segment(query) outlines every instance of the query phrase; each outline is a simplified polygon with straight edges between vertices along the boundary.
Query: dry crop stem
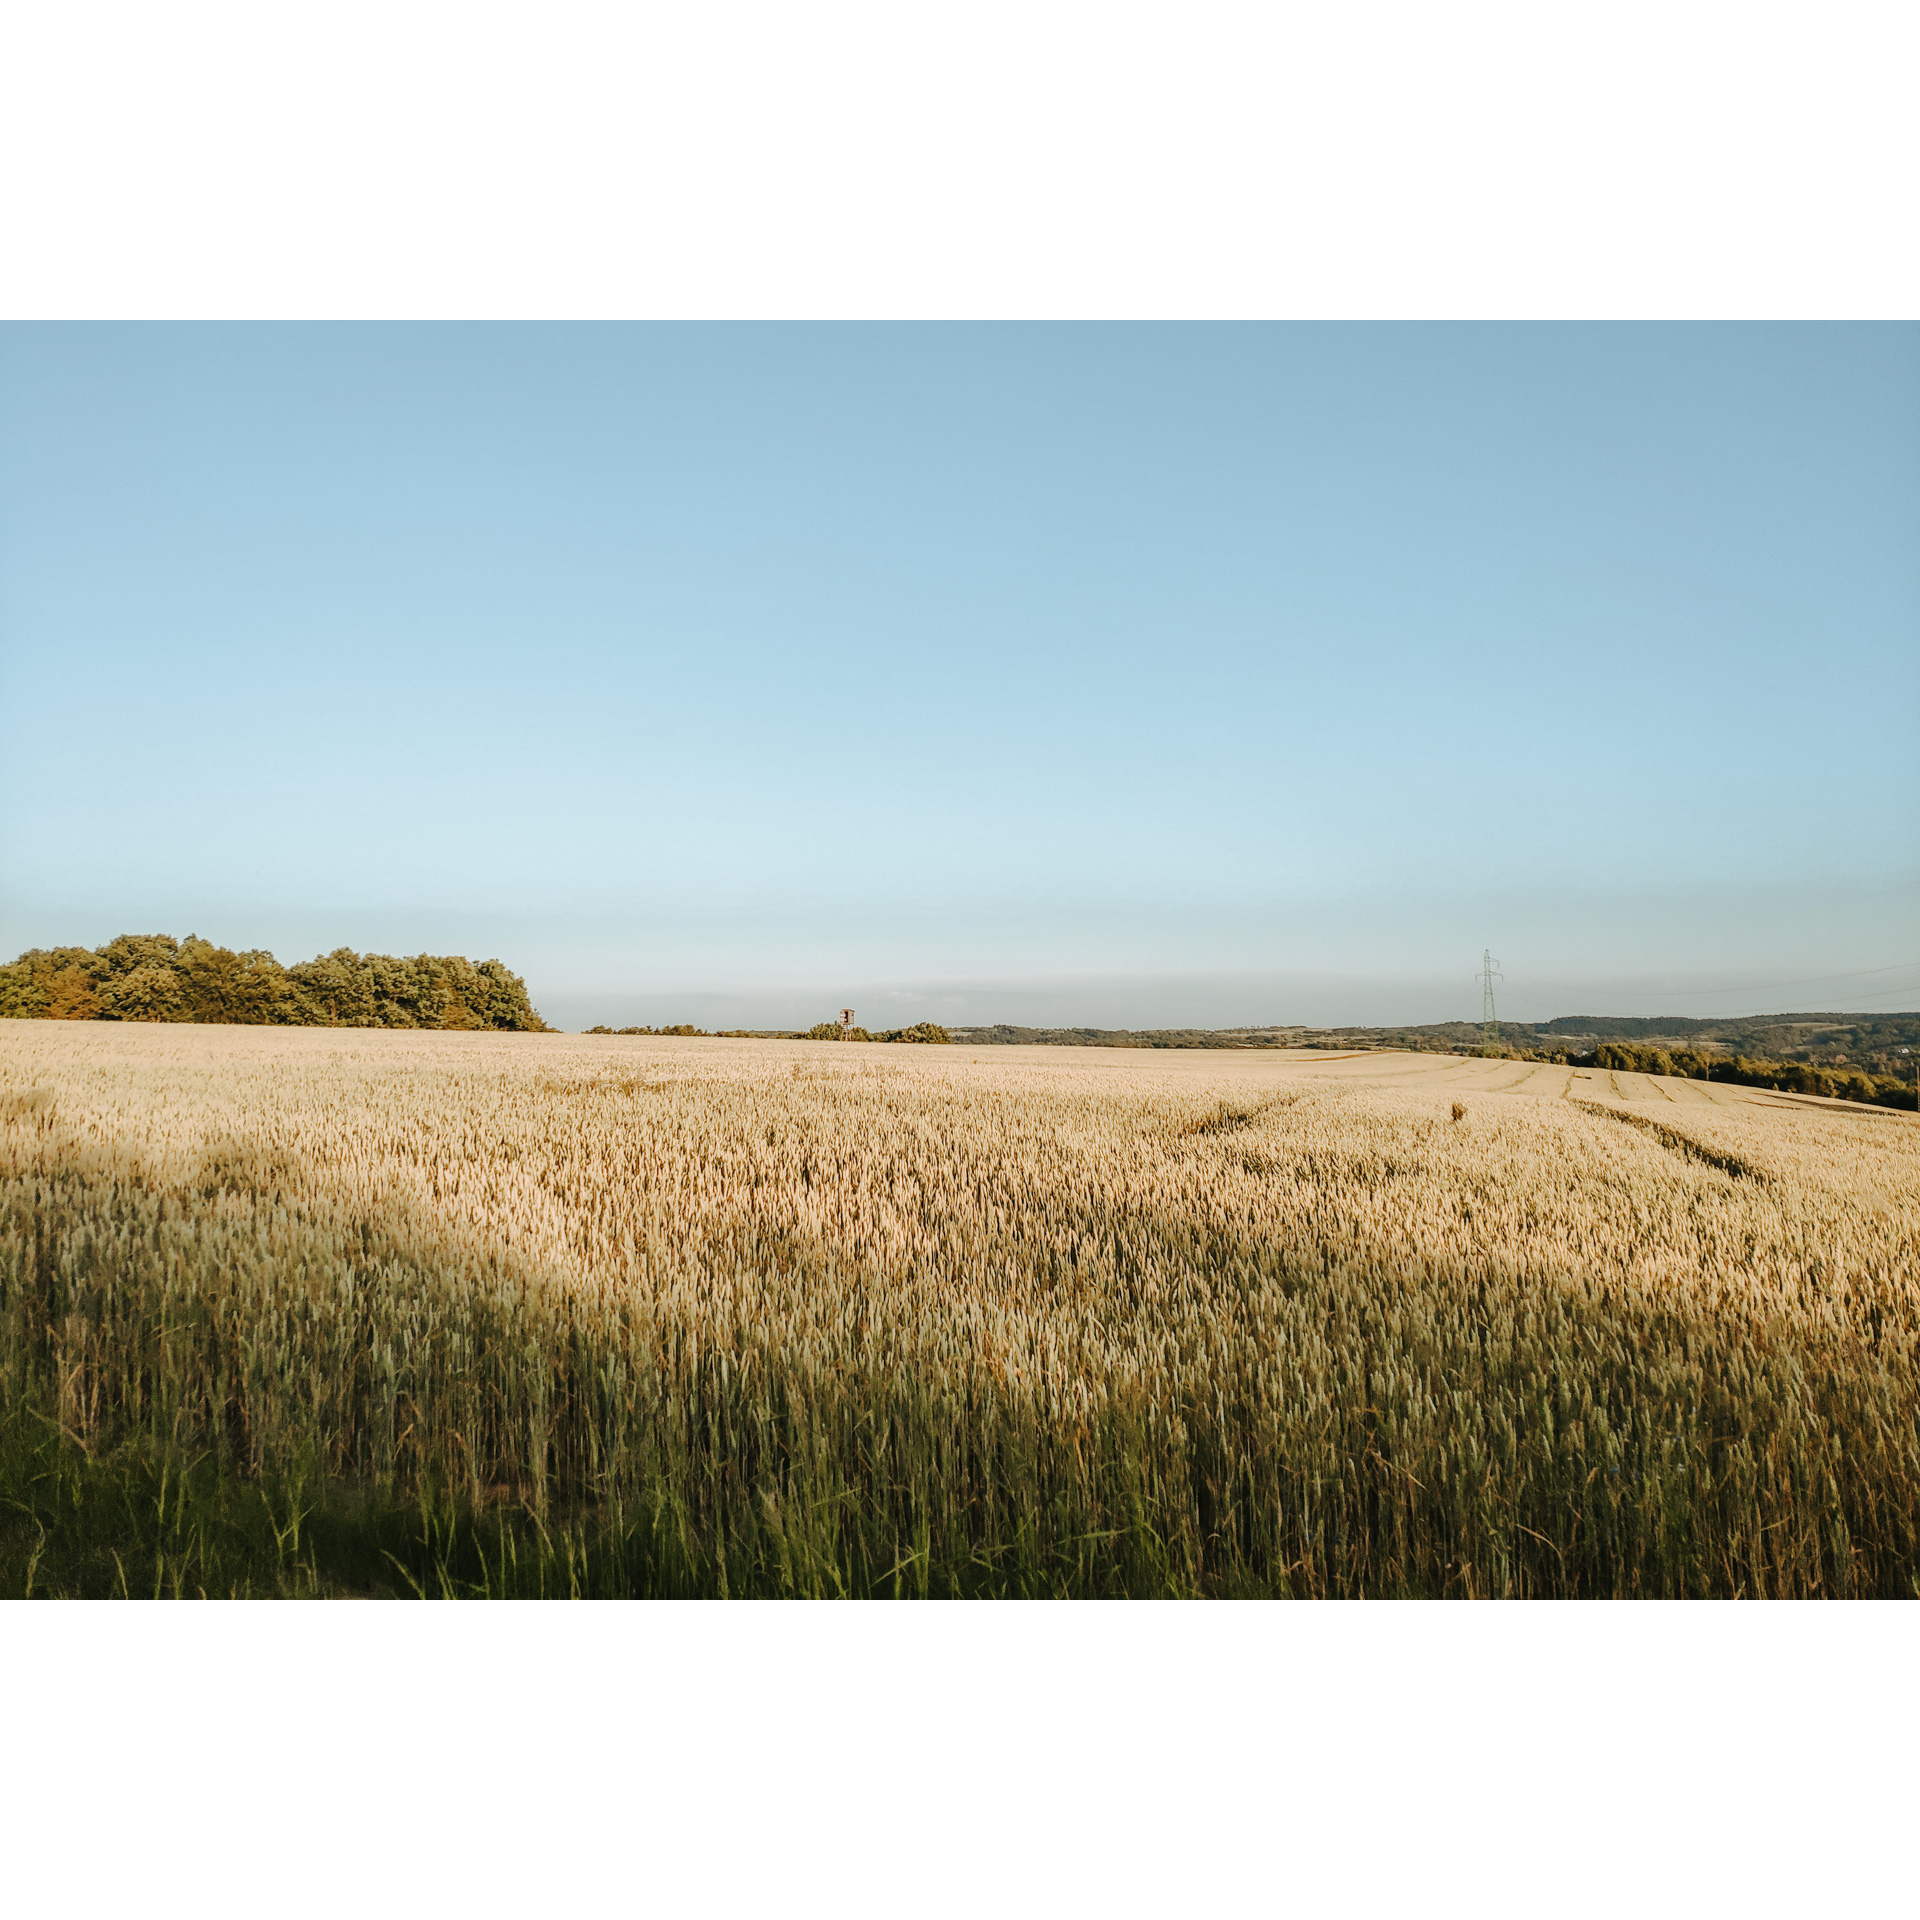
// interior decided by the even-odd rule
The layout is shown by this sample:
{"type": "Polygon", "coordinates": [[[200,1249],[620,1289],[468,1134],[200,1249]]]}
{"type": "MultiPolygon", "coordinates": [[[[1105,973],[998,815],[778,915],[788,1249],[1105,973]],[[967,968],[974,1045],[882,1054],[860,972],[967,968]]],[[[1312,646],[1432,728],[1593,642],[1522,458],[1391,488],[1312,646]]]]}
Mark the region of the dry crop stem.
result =
{"type": "Polygon", "coordinates": [[[92,1447],[138,1433],[268,1477],[302,1461],[365,1487],[518,1503],[580,1553],[618,1551],[640,1591],[1912,1595],[1920,1561],[1919,1126],[1900,1115],[1720,1088],[1427,1056],[1205,1055],[19,1023],[0,1038],[4,1392],[92,1447]]]}

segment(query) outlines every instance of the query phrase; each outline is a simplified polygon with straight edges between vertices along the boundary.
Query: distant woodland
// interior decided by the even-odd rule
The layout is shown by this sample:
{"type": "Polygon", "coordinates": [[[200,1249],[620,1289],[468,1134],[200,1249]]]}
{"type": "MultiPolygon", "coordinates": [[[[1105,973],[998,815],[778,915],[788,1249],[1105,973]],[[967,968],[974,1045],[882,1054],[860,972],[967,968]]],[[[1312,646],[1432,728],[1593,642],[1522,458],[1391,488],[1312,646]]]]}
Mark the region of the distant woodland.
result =
{"type": "Polygon", "coordinates": [[[462,957],[362,955],[346,948],[285,968],[265,950],[234,952],[192,935],[178,941],[168,935],[124,935],[99,948],[34,949],[0,968],[0,1017],[407,1029],[549,1031],[529,1001],[523,980],[494,958],[477,964],[462,957]]]}

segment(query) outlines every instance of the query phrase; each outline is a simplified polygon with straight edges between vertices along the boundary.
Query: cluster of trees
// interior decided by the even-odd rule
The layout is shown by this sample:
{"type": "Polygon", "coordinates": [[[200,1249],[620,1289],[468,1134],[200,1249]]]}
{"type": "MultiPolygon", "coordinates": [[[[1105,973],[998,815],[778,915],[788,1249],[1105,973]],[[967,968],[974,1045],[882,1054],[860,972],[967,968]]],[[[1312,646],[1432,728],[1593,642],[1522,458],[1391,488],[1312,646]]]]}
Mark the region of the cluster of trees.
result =
{"type": "Polygon", "coordinates": [[[951,1044],[951,1036],[944,1027],[930,1022],[919,1023],[909,1028],[885,1031],[877,1035],[857,1026],[843,1036],[842,1030],[837,1023],[823,1022],[802,1033],[791,1037],[818,1040],[839,1040],[844,1037],[852,1041],[919,1044],[951,1044]]]}
{"type": "Polygon", "coordinates": [[[0,1017],[457,1030],[549,1031],[529,1001],[524,982],[496,959],[475,964],[462,957],[361,955],[347,948],[285,968],[266,950],[234,952],[192,935],[181,941],[166,935],[123,935],[99,948],[34,949],[0,968],[0,1017]]]}

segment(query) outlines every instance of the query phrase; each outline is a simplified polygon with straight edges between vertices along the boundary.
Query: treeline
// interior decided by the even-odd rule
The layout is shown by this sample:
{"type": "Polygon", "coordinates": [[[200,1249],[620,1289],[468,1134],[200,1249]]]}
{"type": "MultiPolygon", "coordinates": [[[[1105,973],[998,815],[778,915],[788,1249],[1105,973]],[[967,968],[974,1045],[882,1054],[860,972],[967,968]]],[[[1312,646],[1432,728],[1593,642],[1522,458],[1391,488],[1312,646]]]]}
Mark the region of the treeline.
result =
{"type": "Polygon", "coordinates": [[[1860,1070],[1824,1067],[1803,1061],[1781,1061],[1638,1046],[1625,1042],[1603,1042],[1589,1054],[1563,1056],[1569,1063],[1602,1070],[1636,1072],[1706,1080],[1909,1109],[1916,1107],[1916,1091],[1912,1082],[1860,1070]]]}
{"type": "Polygon", "coordinates": [[[918,1023],[909,1028],[890,1030],[875,1034],[857,1026],[845,1035],[836,1023],[822,1022],[805,1032],[794,1037],[816,1040],[839,1040],[845,1038],[853,1041],[916,1044],[951,1044],[951,1035],[944,1027],[930,1022],[918,1023]]]}
{"type": "Polygon", "coordinates": [[[89,1020],[453,1030],[549,1031],[529,1001],[524,982],[495,958],[476,964],[462,957],[361,955],[347,948],[285,968],[266,950],[234,952],[192,935],[179,942],[167,935],[122,936],[99,948],[34,949],[0,969],[0,1017],[89,1020]]]}
{"type": "Polygon", "coordinates": [[[747,1030],[704,1030],[688,1024],[657,1027],[630,1026],[617,1029],[600,1024],[584,1030],[592,1035],[711,1037],[796,1039],[918,1044],[951,1044],[951,1036],[944,1028],[927,1021],[911,1027],[874,1034],[858,1026],[845,1034],[837,1023],[822,1022],[805,1031],[747,1030]]]}
{"type": "Polygon", "coordinates": [[[1228,1050],[1301,1044],[1283,1037],[1284,1030],[1250,1029],[1223,1031],[1191,1029],[1152,1030],[1040,1029],[1004,1024],[955,1030],[967,1044],[1083,1046],[1135,1048],[1228,1050]]]}
{"type": "Polygon", "coordinates": [[[691,1024],[678,1024],[658,1027],[648,1026],[629,1026],[616,1029],[605,1025],[596,1025],[583,1030],[587,1035],[755,1038],[774,1037],[796,1037],[791,1035],[755,1032],[744,1030],[705,1030],[691,1024]]]}

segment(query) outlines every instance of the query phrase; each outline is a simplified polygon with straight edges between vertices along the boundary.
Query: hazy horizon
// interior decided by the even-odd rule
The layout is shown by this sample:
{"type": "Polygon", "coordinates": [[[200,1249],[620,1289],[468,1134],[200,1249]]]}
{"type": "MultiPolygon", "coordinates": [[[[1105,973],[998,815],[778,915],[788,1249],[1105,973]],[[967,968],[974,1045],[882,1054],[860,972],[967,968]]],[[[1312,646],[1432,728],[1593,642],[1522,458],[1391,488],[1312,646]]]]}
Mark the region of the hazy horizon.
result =
{"type": "MultiPolygon", "coordinates": [[[[1480,1019],[1478,988],[1470,984],[1455,1006],[1442,995],[1405,994],[1406,1015],[1374,1011],[1393,1002],[1394,983],[1340,978],[1315,981],[1205,976],[1152,981],[1116,980],[947,981],[905,986],[866,982],[843,990],[756,995],[694,990],[637,994],[532,994],[547,1021],[572,1032],[591,1026],[694,1024],[705,1028],[804,1029],[852,1004],[861,1025],[876,1031],[928,1020],[951,1026],[1093,1027],[1110,1030],[1193,1027],[1217,1030],[1271,1025],[1313,1028],[1417,1026],[1480,1019]],[[1135,1010],[1143,1003],[1161,1009],[1160,1018],[1139,1018],[1135,1010]]],[[[1920,1012],[1915,1005],[1853,1007],[1846,996],[1751,1006],[1651,989],[1625,1004],[1589,1004],[1593,994],[1502,996],[1497,1009],[1502,1020],[1536,1022],[1565,1016],[1694,1018],[1799,1013],[1883,1015],[1920,1012]]]]}

